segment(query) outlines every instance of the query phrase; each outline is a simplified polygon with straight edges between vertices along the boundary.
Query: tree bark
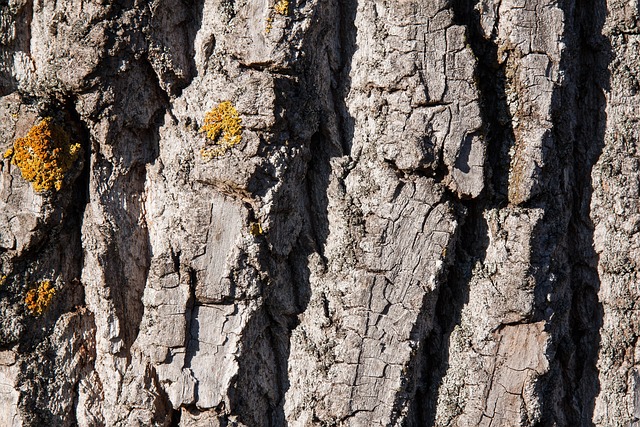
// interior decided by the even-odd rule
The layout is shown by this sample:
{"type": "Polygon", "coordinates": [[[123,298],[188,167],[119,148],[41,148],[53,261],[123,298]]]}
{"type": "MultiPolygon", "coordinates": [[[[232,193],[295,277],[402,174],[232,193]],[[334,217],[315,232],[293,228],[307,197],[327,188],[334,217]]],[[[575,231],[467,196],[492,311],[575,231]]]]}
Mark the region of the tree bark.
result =
{"type": "Polygon", "coordinates": [[[154,0],[84,1],[0,0],[0,151],[6,154],[0,163],[0,426],[640,426],[640,320],[634,303],[640,296],[640,192],[638,134],[640,91],[640,3],[617,0],[154,0]],[[11,157],[15,141],[48,116],[83,148],[59,189],[37,192],[11,157]],[[241,142],[217,157],[202,155],[214,143],[201,131],[206,113],[228,100],[242,120],[241,142]],[[31,309],[25,295],[48,279],[56,292],[42,315],[31,309]]]}

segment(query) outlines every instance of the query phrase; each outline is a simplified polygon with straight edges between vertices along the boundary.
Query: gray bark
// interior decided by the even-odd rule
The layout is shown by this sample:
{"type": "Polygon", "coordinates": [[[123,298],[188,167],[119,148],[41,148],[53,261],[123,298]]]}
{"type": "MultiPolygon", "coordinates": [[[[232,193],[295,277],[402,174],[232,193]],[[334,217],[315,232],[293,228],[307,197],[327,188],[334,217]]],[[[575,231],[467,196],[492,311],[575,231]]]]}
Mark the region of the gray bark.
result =
{"type": "Polygon", "coordinates": [[[46,116],[60,123],[84,149],[59,191],[36,192],[9,156],[0,162],[0,279],[0,377],[0,426],[640,426],[640,322],[634,302],[640,297],[640,192],[638,138],[640,90],[640,3],[618,0],[291,0],[283,14],[275,0],[34,1],[0,0],[0,153],[46,116]],[[200,156],[207,139],[199,130],[208,111],[227,99],[237,108],[243,124],[242,143],[210,161],[200,156]],[[50,307],[39,317],[24,305],[27,292],[44,279],[57,289],[50,307]]]}

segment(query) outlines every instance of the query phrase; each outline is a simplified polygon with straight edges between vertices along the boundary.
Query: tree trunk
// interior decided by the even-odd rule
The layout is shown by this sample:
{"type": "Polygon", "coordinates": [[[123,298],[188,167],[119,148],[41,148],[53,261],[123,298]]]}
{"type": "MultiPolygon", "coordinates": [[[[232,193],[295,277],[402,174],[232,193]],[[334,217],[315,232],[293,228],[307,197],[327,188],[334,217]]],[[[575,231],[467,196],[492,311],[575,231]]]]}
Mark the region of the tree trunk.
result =
{"type": "Polygon", "coordinates": [[[0,151],[0,267],[0,426],[640,426],[640,320],[635,303],[640,297],[640,180],[639,176],[640,66],[640,3],[618,0],[154,0],[84,1],[0,0],[0,151]],[[221,135],[202,129],[222,109],[221,135]],[[237,111],[242,129],[230,129],[237,111]],[[47,137],[43,122],[56,126],[47,137]]]}

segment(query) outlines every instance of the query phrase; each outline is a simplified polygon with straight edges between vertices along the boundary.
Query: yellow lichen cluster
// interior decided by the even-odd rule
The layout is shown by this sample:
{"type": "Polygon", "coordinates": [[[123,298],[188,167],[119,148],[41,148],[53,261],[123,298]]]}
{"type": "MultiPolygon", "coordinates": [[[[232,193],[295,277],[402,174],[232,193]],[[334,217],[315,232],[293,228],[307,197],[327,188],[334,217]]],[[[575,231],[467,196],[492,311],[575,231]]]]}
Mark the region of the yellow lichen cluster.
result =
{"type": "Polygon", "coordinates": [[[49,280],[45,280],[40,282],[37,288],[32,289],[27,292],[25,299],[25,305],[32,315],[39,316],[44,313],[49,306],[53,297],[57,293],[49,280]]]}
{"type": "Polygon", "coordinates": [[[273,18],[269,16],[269,17],[266,18],[265,32],[268,34],[269,34],[272,28],[273,20],[273,18]]]}
{"type": "Polygon", "coordinates": [[[249,231],[252,236],[259,236],[263,234],[264,234],[264,230],[259,222],[252,222],[249,227],[249,231]]]}
{"type": "Polygon", "coordinates": [[[14,146],[5,152],[4,158],[12,157],[12,163],[20,168],[23,178],[32,183],[34,190],[38,192],[47,191],[54,188],[58,191],[62,187],[64,176],[71,168],[81,153],[81,144],[71,143],[69,134],[60,126],[54,123],[51,118],[46,118],[32,128],[25,137],[16,139],[14,146]]]}
{"type": "Polygon", "coordinates": [[[279,0],[275,3],[274,7],[274,10],[281,15],[286,16],[288,15],[289,11],[289,0],[279,0]]]}
{"type": "Polygon", "coordinates": [[[203,125],[200,129],[200,132],[205,134],[208,139],[213,143],[213,146],[201,149],[201,156],[207,160],[222,156],[232,147],[240,143],[242,135],[242,123],[236,108],[228,101],[224,101],[210,111],[205,116],[203,125]]]}
{"type": "Polygon", "coordinates": [[[1,276],[0,277],[0,286],[4,285],[6,281],[8,276],[7,275],[3,275],[1,276]]]}

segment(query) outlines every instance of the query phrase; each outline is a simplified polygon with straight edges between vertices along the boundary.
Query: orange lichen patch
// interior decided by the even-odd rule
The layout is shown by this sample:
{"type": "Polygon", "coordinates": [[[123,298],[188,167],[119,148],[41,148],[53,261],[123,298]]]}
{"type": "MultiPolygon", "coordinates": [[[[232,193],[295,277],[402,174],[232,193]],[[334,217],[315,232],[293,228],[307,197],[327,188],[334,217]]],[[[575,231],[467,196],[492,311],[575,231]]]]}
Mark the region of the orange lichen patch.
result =
{"type": "Polygon", "coordinates": [[[289,11],[289,0],[279,0],[275,3],[274,8],[274,10],[281,15],[285,16],[288,15],[289,11]]]}
{"type": "Polygon", "coordinates": [[[32,315],[39,316],[44,313],[49,306],[56,291],[49,280],[46,280],[39,283],[38,287],[28,291],[25,300],[25,305],[32,315]]]}
{"type": "Polygon", "coordinates": [[[204,134],[214,145],[201,150],[201,155],[207,160],[224,155],[230,148],[240,143],[242,135],[242,123],[237,111],[230,101],[224,101],[210,111],[205,116],[203,125],[199,131],[204,134]]]}
{"type": "Polygon", "coordinates": [[[69,171],[81,153],[81,145],[71,143],[69,134],[60,126],[54,123],[51,118],[45,118],[38,124],[32,127],[25,137],[16,139],[14,146],[5,152],[4,158],[12,157],[12,163],[20,168],[23,178],[32,183],[34,190],[38,192],[47,191],[52,189],[61,190],[65,173],[69,171]]]}

